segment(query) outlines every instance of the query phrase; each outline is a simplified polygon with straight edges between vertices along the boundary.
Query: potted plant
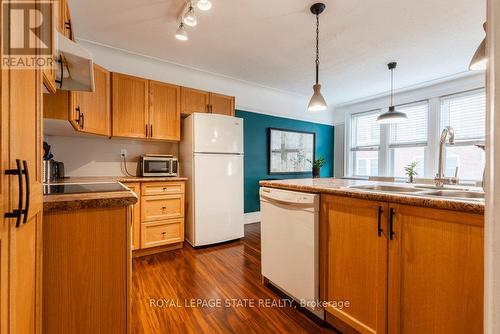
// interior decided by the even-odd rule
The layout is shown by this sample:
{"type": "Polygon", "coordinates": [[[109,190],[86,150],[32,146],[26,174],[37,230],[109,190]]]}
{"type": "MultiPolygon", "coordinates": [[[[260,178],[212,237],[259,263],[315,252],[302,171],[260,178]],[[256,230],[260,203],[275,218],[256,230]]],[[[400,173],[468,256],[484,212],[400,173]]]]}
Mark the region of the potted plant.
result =
{"type": "Polygon", "coordinates": [[[406,174],[408,178],[408,182],[411,183],[415,182],[414,181],[414,177],[417,175],[418,175],[416,168],[417,168],[418,162],[416,161],[411,161],[404,169],[406,174]]]}
{"type": "Polygon", "coordinates": [[[314,160],[315,161],[308,160],[312,165],[312,170],[313,178],[319,178],[320,176],[320,169],[326,164],[326,160],[324,157],[320,156],[319,158],[314,160]]]}

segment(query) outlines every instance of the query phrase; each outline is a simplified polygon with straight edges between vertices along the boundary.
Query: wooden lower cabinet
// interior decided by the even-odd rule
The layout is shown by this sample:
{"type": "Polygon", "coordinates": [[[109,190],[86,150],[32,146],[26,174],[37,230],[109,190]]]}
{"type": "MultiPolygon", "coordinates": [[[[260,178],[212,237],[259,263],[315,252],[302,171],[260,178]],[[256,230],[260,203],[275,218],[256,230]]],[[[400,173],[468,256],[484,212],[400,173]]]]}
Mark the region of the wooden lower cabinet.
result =
{"type": "Polygon", "coordinates": [[[140,206],[136,205],[133,217],[132,228],[132,240],[134,256],[140,256],[182,247],[184,238],[185,185],[183,181],[171,181],[167,182],[150,182],[124,183],[135,192],[139,199],[140,206]]]}
{"type": "Polygon", "coordinates": [[[361,333],[386,333],[387,305],[387,239],[384,233],[387,229],[385,219],[387,212],[388,205],[383,203],[333,196],[322,196],[321,203],[321,216],[322,222],[328,222],[326,233],[326,245],[327,249],[325,263],[326,285],[322,292],[323,300],[331,302],[349,302],[349,307],[341,308],[329,307],[327,311],[361,333]],[[378,236],[379,209],[381,212],[380,220],[384,231],[378,236]]]}
{"type": "Polygon", "coordinates": [[[327,308],[328,318],[333,318],[332,324],[340,323],[350,329],[344,332],[406,334],[435,333],[471,334],[483,332],[483,215],[409,206],[328,195],[321,195],[321,297],[325,302],[348,301],[350,307],[338,308],[327,308]]]}
{"type": "Polygon", "coordinates": [[[130,207],[119,207],[60,211],[44,213],[43,278],[43,332],[56,334],[77,333],[130,333],[130,292],[131,282],[130,207]]]}
{"type": "Polygon", "coordinates": [[[399,333],[410,334],[431,333],[478,334],[483,333],[483,228],[484,216],[480,215],[400,205],[393,205],[394,219],[394,237],[389,243],[389,333],[399,333]]]}

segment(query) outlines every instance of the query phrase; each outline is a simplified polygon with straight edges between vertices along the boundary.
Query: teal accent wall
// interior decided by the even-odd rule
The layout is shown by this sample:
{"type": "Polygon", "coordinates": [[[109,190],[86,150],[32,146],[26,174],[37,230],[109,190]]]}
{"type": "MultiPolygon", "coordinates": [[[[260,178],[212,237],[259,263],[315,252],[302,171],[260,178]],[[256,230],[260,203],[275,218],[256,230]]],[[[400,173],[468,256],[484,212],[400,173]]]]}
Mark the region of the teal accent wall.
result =
{"type": "Polygon", "coordinates": [[[278,179],[305,178],[312,177],[312,173],[304,174],[286,174],[272,175],[268,174],[268,128],[277,128],[313,132],[316,134],[316,158],[323,155],[328,163],[321,169],[321,177],[332,177],[333,171],[334,126],[332,126],[308,122],[244,111],[236,110],[236,117],[244,118],[244,209],[245,213],[250,212],[260,211],[259,190],[259,181],[269,179],[278,179]]]}

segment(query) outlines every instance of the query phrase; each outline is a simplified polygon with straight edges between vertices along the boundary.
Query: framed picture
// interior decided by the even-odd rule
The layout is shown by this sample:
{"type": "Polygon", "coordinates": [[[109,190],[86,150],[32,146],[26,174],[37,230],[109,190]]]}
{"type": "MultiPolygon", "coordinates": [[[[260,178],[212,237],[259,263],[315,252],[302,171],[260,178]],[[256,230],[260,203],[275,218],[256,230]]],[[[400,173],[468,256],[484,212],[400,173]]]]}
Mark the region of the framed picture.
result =
{"type": "Polygon", "coordinates": [[[314,161],[315,155],[315,133],[273,128],[269,128],[269,174],[298,174],[311,173],[312,169],[312,165],[311,161],[314,161]]]}

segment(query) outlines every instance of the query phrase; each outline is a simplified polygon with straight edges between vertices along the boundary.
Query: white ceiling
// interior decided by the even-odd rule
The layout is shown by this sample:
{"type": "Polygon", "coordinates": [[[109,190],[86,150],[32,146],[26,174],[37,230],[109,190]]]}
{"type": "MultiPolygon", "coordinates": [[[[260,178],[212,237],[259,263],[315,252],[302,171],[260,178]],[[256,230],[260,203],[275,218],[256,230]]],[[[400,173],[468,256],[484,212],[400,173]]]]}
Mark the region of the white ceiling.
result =
{"type": "MultiPolygon", "coordinates": [[[[213,0],[212,11],[198,13],[199,26],[189,29],[189,42],[179,42],[173,37],[177,26],[177,16],[183,5],[183,0],[69,0],[76,37],[92,41],[270,87],[306,96],[310,94],[314,76],[314,62],[315,18],[309,11],[309,6],[316,1],[291,0],[213,0]]],[[[462,73],[467,70],[468,62],[484,35],[482,28],[486,10],[485,0],[326,0],[327,9],[321,16],[320,46],[321,50],[321,70],[320,79],[325,97],[331,106],[387,92],[389,88],[389,73],[385,64],[394,60],[399,62],[395,82],[397,87],[406,87],[462,73]]]]}

